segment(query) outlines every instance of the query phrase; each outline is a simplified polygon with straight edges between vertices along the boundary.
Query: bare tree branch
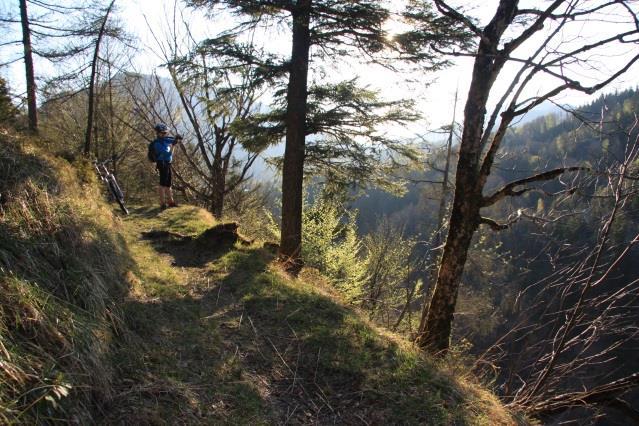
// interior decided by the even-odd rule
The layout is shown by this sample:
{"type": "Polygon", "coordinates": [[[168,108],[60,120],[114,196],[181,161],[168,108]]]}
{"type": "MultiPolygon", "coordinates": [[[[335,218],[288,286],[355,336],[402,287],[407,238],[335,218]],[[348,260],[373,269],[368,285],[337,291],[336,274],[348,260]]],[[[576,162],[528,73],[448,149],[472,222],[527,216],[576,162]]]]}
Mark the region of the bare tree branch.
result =
{"type": "Polygon", "coordinates": [[[551,180],[564,173],[578,171],[589,171],[591,168],[580,166],[574,166],[570,167],[563,167],[548,171],[522,179],[508,183],[492,194],[483,198],[482,203],[482,207],[489,207],[507,196],[518,196],[534,189],[535,188],[524,188],[517,190],[515,188],[531,183],[535,182],[551,180]]]}

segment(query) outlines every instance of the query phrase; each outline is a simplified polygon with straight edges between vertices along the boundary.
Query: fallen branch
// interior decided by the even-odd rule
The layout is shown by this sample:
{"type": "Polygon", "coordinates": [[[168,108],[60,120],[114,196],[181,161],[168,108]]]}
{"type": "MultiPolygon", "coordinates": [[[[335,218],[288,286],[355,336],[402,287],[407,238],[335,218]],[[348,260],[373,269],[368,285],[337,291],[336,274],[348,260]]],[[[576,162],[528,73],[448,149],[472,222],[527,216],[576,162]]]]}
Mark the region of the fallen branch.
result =
{"type": "Polygon", "coordinates": [[[539,415],[548,415],[576,407],[594,405],[606,406],[617,409],[635,420],[639,420],[639,412],[620,399],[619,396],[626,392],[635,388],[639,387],[639,372],[634,374],[594,388],[588,391],[570,393],[559,395],[529,407],[526,411],[532,414],[539,415]]]}

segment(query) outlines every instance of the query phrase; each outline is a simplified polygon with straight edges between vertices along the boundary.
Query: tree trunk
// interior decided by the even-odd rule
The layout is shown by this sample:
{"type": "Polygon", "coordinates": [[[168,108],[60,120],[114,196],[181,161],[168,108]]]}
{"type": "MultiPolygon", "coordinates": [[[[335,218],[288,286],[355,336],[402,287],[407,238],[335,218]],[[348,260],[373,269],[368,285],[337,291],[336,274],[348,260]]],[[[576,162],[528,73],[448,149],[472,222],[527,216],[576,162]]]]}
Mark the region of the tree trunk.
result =
{"type": "Polygon", "coordinates": [[[225,192],[225,178],[224,173],[220,170],[213,170],[213,181],[211,197],[211,208],[210,210],[214,217],[219,220],[222,218],[224,206],[225,192]]]}
{"type": "Polygon", "coordinates": [[[282,198],[282,222],[280,252],[280,259],[286,263],[288,270],[295,273],[301,266],[301,246],[303,190],[303,174],[305,150],[306,117],[307,107],[307,83],[310,43],[310,16],[311,0],[300,0],[293,14],[293,42],[287,98],[286,131],[286,143],[283,167],[282,198]]]}
{"type": "Polygon", "coordinates": [[[115,0],[112,0],[106,12],[99,31],[97,38],[92,61],[88,95],[88,102],[87,123],[85,135],[84,155],[89,157],[92,136],[94,116],[94,110],[95,84],[100,45],[104,34],[109,15],[114,5],[115,0]]]}
{"type": "Polygon", "coordinates": [[[26,0],[20,0],[21,23],[22,28],[25,68],[26,85],[27,93],[28,127],[30,131],[36,133],[38,130],[37,104],[36,101],[36,87],[34,74],[33,55],[31,41],[31,35],[27,10],[27,5],[26,0]]]}
{"type": "MultiPolygon", "coordinates": [[[[459,287],[472,238],[479,225],[483,183],[479,176],[480,143],[485,114],[485,105],[490,86],[482,84],[475,85],[473,81],[465,110],[465,122],[455,180],[455,190],[448,232],[434,290],[429,304],[424,306],[417,341],[418,345],[436,354],[445,354],[449,348],[452,325],[459,287]]],[[[474,75],[481,79],[481,71],[474,75]]],[[[479,71],[477,62],[475,71],[479,71]]]]}
{"type": "MultiPolygon", "coordinates": [[[[447,147],[445,164],[442,182],[437,224],[436,230],[431,243],[431,248],[439,248],[443,240],[443,232],[447,203],[450,196],[449,179],[451,158],[452,154],[452,144],[453,140],[458,96],[458,90],[455,95],[452,121],[447,142],[447,147]]],[[[432,266],[424,271],[423,276],[424,290],[423,288],[424,298],[424,305],[426,306],[428,302],[427,298],[430,293],[430,289],[437,278],[439,259],[439,249],[430,256],[432,266]]],[[[425,327],[426,315],[422,315],[418,330],[424,330],[425,327]]]]}
{"type": "MultiPolygon", "coordinates": [[[[479,224],[479,215],[480,197],[474,196],[460,196],[458,192],[464,192],[464,189],[456,191],[451,217],[449,231],[443,253],[436,284],[429,304],[423,311],[417,344],[436,354],[445,353],[449,347],[453,319],[459,287],[472,237],[479,224]]],[[[460,188],[460,180],[474,179],[473,174],[458,168],[457,173],[463,175],[457,179],[457,188],[460,188]]]]}
{"type": "Polygon", "coordinates": [[[449,350],[452,325],[459,287],[472,238],[480,223],[483,191],[490,169],[482,170],[483,136],[487,103],[493,83],[507,59],[497,52],[501,37],[516,15],[518,0],[501,0],[493,18],[483,31],[475,59],[470,87],[464,111],[464,125],[456,174],[454,199],[448,233],[434,291],[430,302],[422,312],[422,328],[418,331],[417,344],[433,353],[443,355],[449,350]]]}

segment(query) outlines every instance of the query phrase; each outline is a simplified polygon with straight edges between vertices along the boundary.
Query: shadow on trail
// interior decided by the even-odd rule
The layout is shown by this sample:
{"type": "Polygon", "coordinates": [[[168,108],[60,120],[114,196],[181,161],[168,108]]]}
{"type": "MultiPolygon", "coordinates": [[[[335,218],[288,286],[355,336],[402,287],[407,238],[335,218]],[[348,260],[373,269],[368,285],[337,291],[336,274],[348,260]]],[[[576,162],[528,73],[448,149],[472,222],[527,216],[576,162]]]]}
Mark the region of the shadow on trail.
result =
{"type": "Polygon", "coordinates": [[[237,224],[233,223],[224,223],[212,227],[195,237],[162,230],[154,230],[142,233],[143,238],[151,240],[154,248],[159,252],[168,254],[172,256],[174,260],[172,265],[182,267],[203,267],[208,263],[219,259],[235,248],[237,242],[245,242],[237,233],[237,224]]]}
{"type": "MultiPolygon", "coordinates": [[[[229,281],[253,272],[251,268],[265,269],[267,259],[256,259],[245,264],[241,272],[234,269],[221,281],[213,281],[210,286],[202,287],[202,283],[190,283],[196,290],[195,295],[175,296],[145,301],[131,300],[123,305],[124,317],[129,333],[114,353],[115,364],[119,366],[117,394],[103,410],[105,414],[103,424],[224,424],[249,423],[256,418],[262,422],[269,417],[269,405],[244,372],[239,349],[241,345],[223,335],[221,323],[238,321],[232,318],[237,312],[233,307],[241,296],[229,281]]],[[[213,277],[220,275],[218,271],[210,270],[204,273],[213,277]]]]}
{"type": "Polygon", "coordinates": [[[255,250],[236,250],[225,257],[230,273],[221,282],[223,292],[237,302],[220,319],[220,334],[226,342],[236,346],[243,373],[265,382],[259,392],[268,396],[267,401],[276,424],[463,424],[471,415],[473,404],[468,393],[462,391],[450,377],[440,374],[437,368],[418,354],[400,347],[396,341],[382,335],[362,319],[357,312],[344,306],[312,284],[321,280],[313,271],[307,271],[308,276],[295,283],[285,282],[282,277],[267,267],[273,255],[258,256],[255,250]]]}
{"type": "MultiPolygon", "coordinates": [[[[457,424],[458,417],[451,418],[449,407],[466,407],[467,401],[449,380],[438,376],[432,366],[401,350],[393,340],[382,337],[354,312],[302,282],[290,284],[268,267],[274,256],[263,249],[243,248],[231,250],[227,247],[220,252],[202,252],[198,261],[185,255],[178,262],[202,265],[203,259],[219,261],[206,267],[207,273],[216,278],[210,287],[198,289],[197,296],[177,297],[146,302],[132,301],[125,307],[127,322],[135,333],[129,345],[120,351],[122,375],[120,394],[107,409],[112,411],[109,421],[145,424],[363,424],[457,424]]],[[[181,245],[162,243],[167,252],[179,251],[196,243],[192,241],[181,245]]],[[[459,418],[466,416],[463,408],[458,408],[459,418]]]]}

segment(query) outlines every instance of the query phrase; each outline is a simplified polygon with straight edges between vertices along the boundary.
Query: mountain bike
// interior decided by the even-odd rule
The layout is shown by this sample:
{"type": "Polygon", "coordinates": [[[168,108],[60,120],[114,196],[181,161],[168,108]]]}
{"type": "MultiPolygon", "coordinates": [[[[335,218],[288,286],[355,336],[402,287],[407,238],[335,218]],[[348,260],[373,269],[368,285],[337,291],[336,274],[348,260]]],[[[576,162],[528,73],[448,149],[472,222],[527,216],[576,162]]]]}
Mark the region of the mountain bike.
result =
{"type": "Polygon", "coordinates": [[[114,175],[110,172],[106,166],[106,163],[110,160],[107,160],[102,162],[94,161],[94,166],[99,178],[107,187],[111,196],[118,204],[123,213],[127,215],[129,214],[128,210],[124,203],[124,195],[114,175]]]}

